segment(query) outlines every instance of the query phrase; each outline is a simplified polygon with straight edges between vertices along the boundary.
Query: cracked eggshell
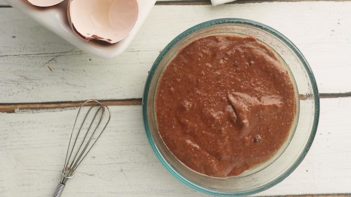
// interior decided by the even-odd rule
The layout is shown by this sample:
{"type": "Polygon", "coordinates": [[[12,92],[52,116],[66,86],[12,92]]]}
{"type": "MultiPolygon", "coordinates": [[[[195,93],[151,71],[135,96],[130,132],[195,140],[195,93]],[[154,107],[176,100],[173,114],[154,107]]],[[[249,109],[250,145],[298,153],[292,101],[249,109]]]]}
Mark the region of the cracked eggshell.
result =
{"type": "Polygon", "coordinates": [[[29,3],[35,6],[40,7],[48,7],[56,5],[64,1],[65,0],[25,0],[29,3]]]}
{"type": "Polygon", "coordinates": [[[126,38],[134,26],[137,20],[138,16],[138,4],[137,0],[70,0],[68,7],[68,16],[72,29],[84,38],[88,40],[94,40],[103,41],[112,44],[114,44],[126,38]]]}

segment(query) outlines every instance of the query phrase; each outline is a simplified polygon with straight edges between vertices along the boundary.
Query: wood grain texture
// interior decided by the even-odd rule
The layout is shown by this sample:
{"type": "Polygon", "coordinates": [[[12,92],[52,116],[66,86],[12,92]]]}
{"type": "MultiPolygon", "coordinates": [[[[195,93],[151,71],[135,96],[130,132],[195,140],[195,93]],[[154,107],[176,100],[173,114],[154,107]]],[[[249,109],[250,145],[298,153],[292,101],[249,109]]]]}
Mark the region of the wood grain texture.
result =
{"type": "Polygon", "coordinates": [[[236,17],[253,19],[271,26],[279,30],[292,40],[304,53],[316,75],[320,90],[324,93],[334,93],[347,92],[351,89],[349,85],[351,68],[348,51],[351,51],[351,40],[349,34],[351,30],[351,2],[271,2],[267,3],[251,3],[213,7],[204,5],[182,6],[156,6],[140,32],[126,53],[113,60],[105,60],[93,57],[75,48],[28,18],[15,9],[1,9],[0,16],[1,33],[0,42],[0,90],[1,94],[0,103],[74,101],[92,98],[112,100],[117,99],[140,98],[142,94],[147,73],[160,50],[173,38],[186,29],[196,24],[207,20],[224,17],[236,17]]]}
{"type": "MultiPolygon", "coordinates": [[[[112,108],[112,121],[104,136],[67,186],[64,196],[86,197],[107,196],[202,196],[182,185],[164,169],[154,155],[147,141],[143,126],[140,106],[121,106],[112,108]]],[[[1,125],[0,140],[0,197],[23,197],[50,196],[56,186],[61,170],[73,117],[76,111],[72,109],[56,111],[25,112],[13,114],[0,114],[1,125]]],[[[266,195],[338,193],[351,193],[350,183],[351,169],[349,162],[351,155],[349,141],[351,137],[349,120],[344,117],[349,117],[349,111],[351,107],[351,98],[344,98],[340,99],[328,99],[322,100],[321,117],[320,126],[313,145],[307,156],[300,166],[285,180],[276,186],[260,195],[266,195]]]]}

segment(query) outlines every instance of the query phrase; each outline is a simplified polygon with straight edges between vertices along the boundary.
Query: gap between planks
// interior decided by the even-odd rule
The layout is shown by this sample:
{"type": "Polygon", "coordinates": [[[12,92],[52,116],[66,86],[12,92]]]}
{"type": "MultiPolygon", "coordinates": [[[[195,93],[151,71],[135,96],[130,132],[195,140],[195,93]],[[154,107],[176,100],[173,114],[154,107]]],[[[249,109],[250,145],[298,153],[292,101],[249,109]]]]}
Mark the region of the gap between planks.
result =
{"type": "MultiPolygon", "coordinates": [[[[76,108],[80,106],[84,101],[67,101],[63,102],[52,102],[30,103],[16,103],[4,104],[0,104],[0,113],[15,113],[19,111],[29,111],[48,110],[63,109],[72,108],[76,108]]],[[[133,99],[113,100],[98,100],[105,105],[110,106],[130,106],[141,105],[142,103],[142,99],[138,98],[133,99]]]]}
{"type": "MultiPolygon", "coordinates": [[[[79,107],[84,101],[63,101],[61,102],[51,102],[29,103],[8,103],[0,104],[0,113],[15,113],[19,111],[30,111],[49,110],[75,108],[79,107]]],[[[108,106],[137,106],[142,105],[142,99],[140,98],[131,98],[133,99],[109,100],[99,100],[99,101],[108,106]]],[[[351,92],[347,92],[343,93],[321,93],[320,96],[321,99],[331,99],[344,98],[351,97],[351,92]]]]}

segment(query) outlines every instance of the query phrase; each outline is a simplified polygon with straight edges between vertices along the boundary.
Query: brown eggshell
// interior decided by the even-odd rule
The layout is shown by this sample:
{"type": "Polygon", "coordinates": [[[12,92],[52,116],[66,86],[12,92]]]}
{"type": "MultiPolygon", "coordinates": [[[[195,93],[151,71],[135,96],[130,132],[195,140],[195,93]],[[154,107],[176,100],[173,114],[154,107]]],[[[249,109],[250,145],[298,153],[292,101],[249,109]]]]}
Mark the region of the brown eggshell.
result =
{"type": "Polygon", "coordinates": [[[103,41],[112,44],[116,43],[127,37],[129,33],[132,29],[137,21],[138,15],[138,5],[137,0],[70,0],[68,8],[68,13],[69,21],[73,29],[80,35],[84,38],[88,40],[94,40],[103,41]]]}

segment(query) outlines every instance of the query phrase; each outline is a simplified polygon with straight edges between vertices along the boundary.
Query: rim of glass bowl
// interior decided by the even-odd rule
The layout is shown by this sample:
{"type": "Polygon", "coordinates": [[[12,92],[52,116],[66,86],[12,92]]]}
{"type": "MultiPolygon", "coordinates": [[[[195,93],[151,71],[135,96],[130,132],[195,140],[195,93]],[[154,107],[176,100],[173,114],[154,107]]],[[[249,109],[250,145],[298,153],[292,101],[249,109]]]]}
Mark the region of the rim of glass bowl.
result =
{"type": "Polygon", "coordinates": [[[170,173],[186,186],[209,195],[225,196],[240,195],[247,195],[257,193],[265,190],[275,185],[283,180],[292,173],[303,160],[304,159],[312,144],[317,130],[319,119],[320,105],[318,89],[316,81],[312,71],[307,61],[300,51],[289,39],[279,32],[268,26],[252,20],[237,18],[222,18],[204,22],[194,26],[181,33],[166,46],[155,61],[149,73],[146,83],[142,100],[143,106],[143,113],[144,125],[148,140],[154,152],[159,160],[166,169],[170,173]],[[156,146],[152,135],[150,129],[148,113],[148,105],[147,107],[150,85],[155,72],[165,55],[180,41],[191,34],[203,29],[220,24],[242,24],[256,27],[273,35],[286,44],[295,53],[302,63],[309,77],[312,86],[315,111],[312,130],[304,150],[295,162],[282,174],[275,179],[258,188],[249,191],[239,192],[230,192],[230,193],[211,190],[198,185],[188,180],[180,174],[170,165],[156,146]]]}

